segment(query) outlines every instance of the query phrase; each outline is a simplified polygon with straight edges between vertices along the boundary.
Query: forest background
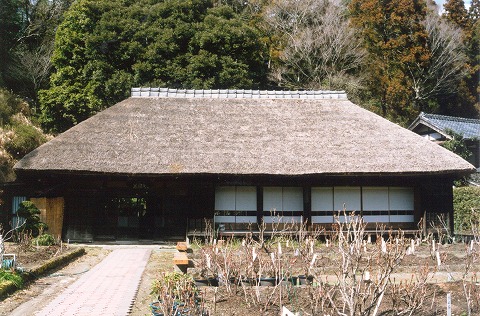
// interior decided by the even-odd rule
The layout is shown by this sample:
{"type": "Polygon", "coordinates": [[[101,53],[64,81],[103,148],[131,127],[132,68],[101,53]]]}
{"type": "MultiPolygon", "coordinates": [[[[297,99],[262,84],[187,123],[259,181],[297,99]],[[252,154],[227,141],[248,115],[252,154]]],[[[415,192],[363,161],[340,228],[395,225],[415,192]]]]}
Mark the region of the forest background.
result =
{"type": "Polygon", "coordinates": [[[462,117],[479,118],[480,0],[472,0],[466,5],[462,0],[445,0],[442,8],[430,0],[90,0],[0,0],[0,181],[13,181],[12,165],[21,157],[55,135],[129,96],[131,87],[142,86],[199,89],[312,89],[345,90],[352,101],[401,125],[407,126],[421,111],[462,117]]]}

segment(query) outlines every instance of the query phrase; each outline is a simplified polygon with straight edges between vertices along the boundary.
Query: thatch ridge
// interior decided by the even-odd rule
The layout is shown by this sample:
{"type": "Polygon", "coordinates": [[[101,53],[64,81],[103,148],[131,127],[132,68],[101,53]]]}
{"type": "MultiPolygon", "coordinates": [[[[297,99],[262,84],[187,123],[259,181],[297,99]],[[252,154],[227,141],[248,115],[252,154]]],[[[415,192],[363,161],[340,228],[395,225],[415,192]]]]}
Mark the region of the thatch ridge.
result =
{"type": "Polygon", "coordinates": [[[191,174],[262,174],[266,175],[343,174],[358,174],[467,173],[473,171],[474,167],[456,155],[410,131],[403,128],[344,99],[315,100],[303,99],[230,99],[138,97],[131,97],[97,114],[60,135],[27,155],[14,166],[17,171],[42,171],[127,174],[134,175],[191,174]]]}
{"type": "Polygon", "coordinates": [[[131,88],[131,97],[157,97],[180,98],[228,98],[251,99],[347,99],[346,91],[314,90],[297,90],[293,91],[285,90],[256,90],[234,89],[186,89],[162,88],[140,87],[140,88],[131,88]]]}

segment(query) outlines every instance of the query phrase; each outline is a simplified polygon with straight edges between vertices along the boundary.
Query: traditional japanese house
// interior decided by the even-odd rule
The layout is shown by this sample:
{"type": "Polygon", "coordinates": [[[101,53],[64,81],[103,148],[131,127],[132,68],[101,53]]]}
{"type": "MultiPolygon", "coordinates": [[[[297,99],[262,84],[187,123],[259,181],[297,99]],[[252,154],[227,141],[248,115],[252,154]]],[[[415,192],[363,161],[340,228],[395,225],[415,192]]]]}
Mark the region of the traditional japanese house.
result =
{"type": "Polygon", "coordinates": [[[440,144],[448,140],[452,139],[454,134],[461,136],[464,140],[471,154],[468,161],[478,168],[480,167],[480,120],[476,119],[466,118],[424,113],[422,112],[409,127],[408,129],[438,144],[440,144]]]}
{"type": "Polygon", "coordinates": [[[67,240],[86,241],[110,239],[162,239],[202,230],[205,217],[213,222],[214,227],[227,231],[242,231],[261,222],[306,222],[310,229],[317,225],[330,226],[339,210],[354,211],[372,226],[380,222],[391,228],[415,229],[421,218],[434,219],[439,213],[452,222],[452,181],[475,170],[473,166],[459,157],[422,137],[350,102],[344,92],[326,91],[186,90],[145,88],[133,88],[131,97],[91,117],[28,154],[16,164],[17,181],[6,187],[10,216],[14,216],[19,202],[28,198],[39,204],[53,230],[67,240]]]}

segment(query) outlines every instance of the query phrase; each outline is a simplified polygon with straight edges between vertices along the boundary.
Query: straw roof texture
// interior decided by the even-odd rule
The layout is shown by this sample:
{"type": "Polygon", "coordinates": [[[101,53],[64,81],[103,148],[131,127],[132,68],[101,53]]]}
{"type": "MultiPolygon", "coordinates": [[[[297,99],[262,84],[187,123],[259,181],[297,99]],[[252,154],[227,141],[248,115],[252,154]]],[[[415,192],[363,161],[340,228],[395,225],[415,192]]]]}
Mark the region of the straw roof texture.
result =
{"type": "Polygon", "coordinates": [[[99,113],[67,131],[25,156],[14,168],[18,171],[42,171],[138,175],[193,174],[303,175],[308,174],[340,175],[466,173],[473,171],[474,167],[456,155],[410,131],[355,105],[346,99],[296,99],[170,98],[169,97],[131,97],[99,113]]]}

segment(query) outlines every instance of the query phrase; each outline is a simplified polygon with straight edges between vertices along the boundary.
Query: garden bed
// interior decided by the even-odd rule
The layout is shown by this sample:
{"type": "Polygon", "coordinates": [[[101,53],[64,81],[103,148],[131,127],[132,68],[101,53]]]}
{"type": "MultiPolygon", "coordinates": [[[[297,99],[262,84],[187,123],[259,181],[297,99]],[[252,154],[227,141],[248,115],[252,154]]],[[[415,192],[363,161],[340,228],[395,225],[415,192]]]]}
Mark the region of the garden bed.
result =
{"type": "Polygon", "coordinates": [[[20,278],[12,277],[16,281],[6,280],[0,281],[0,297],[10,294],[24,285],[42,275],[67,263],[86,252],[83,248],[72,247],[68,247],[64,245],[38,246],[7,242],[5,245],[5,254],[15,254],[15,269],[12,267],[4,270],[6,274],[11,274],[20,278]]]}
{"type": "MultiPolygon", "coordinates": [[[[228,239],[218,242],[212,239],[203,244],[194,245],[190,258],[195,265],[187,270],[190,279],[210,279],[209,286],[195,287],[202,311],[217,315],[240,315],[249,314],[278,315],[283,305],[302,315],[332,315],[344,313],[348,315],[447,315],[447,295],[453,316],[466,314],[469,309],[472,316],[480,313],[480,285],[477,281],[477,274],[480,270],[479,264],[480,245],[476,243],[466,244],[461,243],[441,244],[429,237],[405,238],[402,234],[390,235],[378,235],[375,242],[368,244],[362,223],[351,222],[340,227],[340,231],[327,237],[328,241],[303,235],[291,236],[278,235],[268,239],[258,238],[228,239]],[[297,278],[302,275],[311,277],[310,282],[300,283],[297,278]],[[260,282],[261,278],[272,278],[274,283],[260,282]]],[[[157,299],[165,302],[164,291],[157,291],[157,299]]]]}

